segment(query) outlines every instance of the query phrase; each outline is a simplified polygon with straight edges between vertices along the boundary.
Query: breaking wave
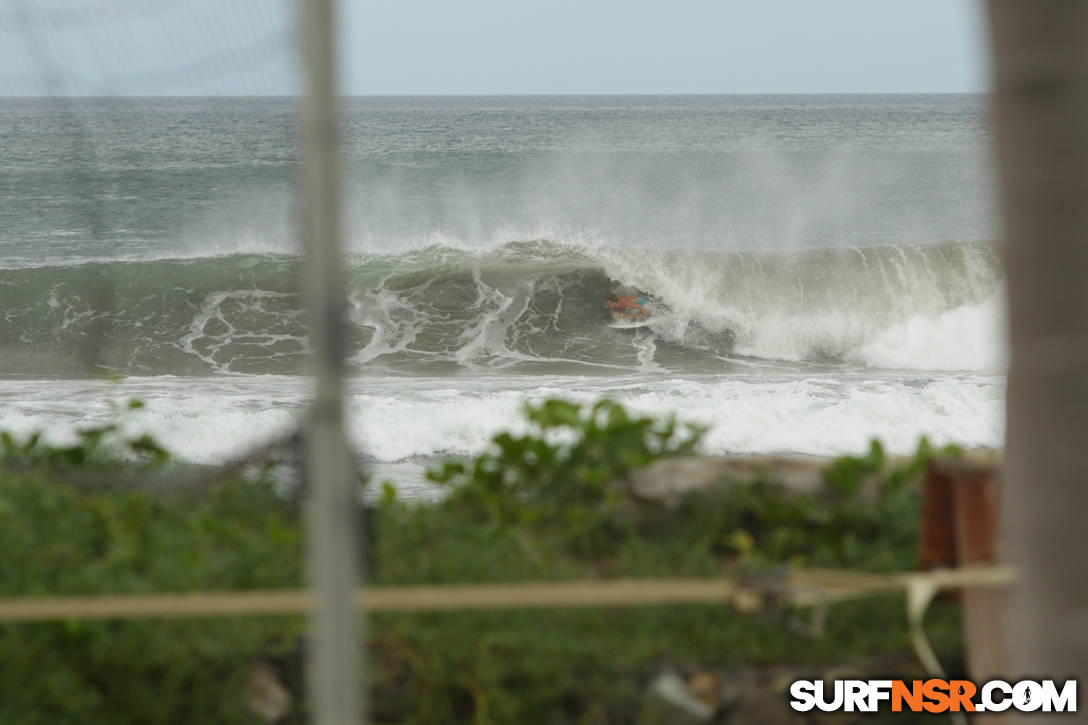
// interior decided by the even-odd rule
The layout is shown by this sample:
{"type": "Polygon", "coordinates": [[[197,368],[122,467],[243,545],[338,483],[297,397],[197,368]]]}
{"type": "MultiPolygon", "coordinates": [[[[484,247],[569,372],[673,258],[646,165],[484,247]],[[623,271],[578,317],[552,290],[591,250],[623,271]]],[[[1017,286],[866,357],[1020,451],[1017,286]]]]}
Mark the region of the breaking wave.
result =
{"type": "MultiPolygon", "coordinates": [[[[1005,359],[999,320],[1001,269],[991,244],[979,243],[823,249],[774,254],[588,247],[545,240],[514,241],[481,252],[441,244],[404,253],[355,257],[347,268],[351,306],[345,342],[354,369],[409,374],[446,374],[460,370],[590,374],[634,369],[718,373],[753,359],[905,369],[1000,370],[1005,359]],[[617,284],[640,290],[671,311],[640,330],[613,330],[603,300],[617,284]]],[[[82,376],[104,368],[126,374],[291,374],[303,371],[307,352],[306,319],[297,287],[298,259],[288,255],[235,255],[205,258],[91,262],[0,270],[0,361],[9,375],[82,376]]]]}

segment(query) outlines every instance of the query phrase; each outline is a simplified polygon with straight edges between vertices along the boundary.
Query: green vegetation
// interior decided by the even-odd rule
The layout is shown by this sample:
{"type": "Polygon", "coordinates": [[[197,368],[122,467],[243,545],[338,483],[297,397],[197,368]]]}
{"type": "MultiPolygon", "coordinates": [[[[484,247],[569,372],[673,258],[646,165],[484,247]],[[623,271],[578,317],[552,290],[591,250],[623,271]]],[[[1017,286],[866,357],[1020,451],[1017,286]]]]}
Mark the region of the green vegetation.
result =
{"type": "Polygon", "coordinates": [[[10,467],[55,469],[98,468],[116,469],[122,462],[130,469],[141,471],[164,465],[170,458],[169,453],[147,434],[134,438],[122,436],[120,421],[123,412],[144,408],[144,402],[133,398],[122,406],[113,405],[116,421],[79,430],[76,434],[77,440],[69,445],[55,445],[44,442],[39,431],[20,442],[8,431],[0,431],[0,458],[10,467]]]}
{"type": "Polygon", "coordinates": [[[619,476],[664,457],[692,453],[702,431],[694,426],[678,426],[672,418],[661,423],[648,418],[633,418],[617,403],[605,399],[586,411],[567,401],[555,399],[525,409],[532,430],[520,438],[504,432],[494,437],[491,448],[476,458],[471,468],[460,462],[449,462],[428,477],[452,489],[442,509],[491,530],[507,529],[536,534],[536,538],[558,538],[573,552],[587,554],[610,549],[630,535],[630,528],[613,512],[622,499],[608,487],[619,476]]]}
{"type": "MultiPolygon", "coordinates": [[[[675,509],[631,500],[614,481],[636,467],[693,450],[702,431],[693,427],[635,417],[609,401],[587,409],[554,399],[526,411],[532,428],[525,436],[498,435],[489,449],[471,462],[449,462],[430,476],[450,491],[442,501],[424,505],[399,500],[388,485],[369,516],[370,582],[394,584],[649,576],[712,576],[799,563],[881,571],[914,567],[919,501],[915,480],[931,451],[924,442],[913,462],[892,467],[876,442],[864,457],[838,459],[825,471],[826,491],[810,496],[789,495],[768,479],[727,483],[688,499],[675,509]]],[[[821,637],[809,637],[792,626],[798,613],[780,610],[745,616],[719,606],[374,615],[367,622],[375,722],[605,723],[653,721],[644,696],[649,678],[666,665],[704,671],[787,663],[823,668],[879,655],[909,659],[902,599],[882,597],[834,607],[821,637]]],[[[282,497],[265,474],[225,481],[211,490],[156,493],[109,483],[109,476],[156,475],[173,464],[150,438],[126,439],[110,425],[65,448],[0,435],[0,596],[294,587],[301,582],[302,531],[297,503],[282,497]]],[[[296,695],[288,722],[302,718],[297,662],[303,623],[297,618],[234,618],[211,620],[0,624],[0,723],[247,722],[244,681],[252,662],[271,662],[296,695]]],[[[938,651],[956,657],[960,647],[956,607],[940,604],[929,616],[929,631],[938,651]]]]}

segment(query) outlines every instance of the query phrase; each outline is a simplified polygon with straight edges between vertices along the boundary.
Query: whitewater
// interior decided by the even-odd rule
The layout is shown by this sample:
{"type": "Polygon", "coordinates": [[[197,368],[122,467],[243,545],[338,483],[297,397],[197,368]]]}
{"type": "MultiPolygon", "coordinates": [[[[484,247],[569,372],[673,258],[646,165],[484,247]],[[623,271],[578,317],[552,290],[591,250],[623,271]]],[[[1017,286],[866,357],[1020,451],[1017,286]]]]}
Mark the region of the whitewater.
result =
{"type": "MultiPolygon", "coordinates": [[[[500,430],[520,429],[523,404],[555,395],[587,402],[610,396],[642,414],[677,416],[708,427],[703,449],[711,453],[834,454],[859,450],[874,436],[899,453],[912,449],[920,436],[969,446],[998,447],[1003,434],[1005,352],[1001,265],[994,239],[987,125],[979,98],[971,96],[668,97],[349,99],[345,130],[348,311],[349,431],[361,458],[377,473],[414,490],[424,467],[444,455],[472,455],[500,430]],[[643,329],[614,330],[604,299],[616,287],[638,290],[670,312],[643,329]]],[[[0,429],[65,441],[81,426],[110,419],[118,401],[137,396],[148,404],[123,423],[134,432],[151,432],[182,459],[214,464],[293,427],[305,408],[308,340],[295,240],[293,102],[289,99],[123,99],[56,102],[0,100],[9,149],[0,190],[0,429]]]]}

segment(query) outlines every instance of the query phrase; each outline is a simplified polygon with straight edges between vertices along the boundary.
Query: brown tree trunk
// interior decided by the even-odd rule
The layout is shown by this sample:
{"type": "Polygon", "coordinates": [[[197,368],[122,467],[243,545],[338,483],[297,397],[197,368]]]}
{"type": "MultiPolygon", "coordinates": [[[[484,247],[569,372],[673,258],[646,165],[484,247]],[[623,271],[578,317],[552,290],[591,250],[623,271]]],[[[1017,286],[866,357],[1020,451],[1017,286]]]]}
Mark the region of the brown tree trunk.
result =
{"type": "MultiPolygon", "coordinates": [[[[1011,631],[1000,633],[1015,643],[1011,674],[1044,678],[1075,678],[1088,685],[1088,520],[1088,415],[1088,3],[1081,0],[989,0],[993,52],[994,102],[1008,294],[1011,353],[1008,387],[1004,506],[1011,557],[1022,570],[1011,631]]],[[[1082,707],[1077,722],[1088,722],[1088,707],[1082,707]]]]}

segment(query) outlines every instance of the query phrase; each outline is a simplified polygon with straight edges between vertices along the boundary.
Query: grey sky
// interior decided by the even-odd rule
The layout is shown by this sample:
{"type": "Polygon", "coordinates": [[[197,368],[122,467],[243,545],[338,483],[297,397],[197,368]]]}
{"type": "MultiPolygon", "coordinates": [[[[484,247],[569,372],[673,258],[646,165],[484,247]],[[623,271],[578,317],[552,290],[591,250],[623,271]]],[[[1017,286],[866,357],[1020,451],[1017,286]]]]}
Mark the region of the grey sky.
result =
{"type": "MultiPolygon", "coordinates": [[[[467,0],[343,0],[341,13],[343,88],[349,94],[963,92],[985,91],[987,74],[981,12],[974,0],[467,0]]],[[[290,2],[275,0],[0,0],[0,94],[283,94],[297,91],[290,2]]]]}

